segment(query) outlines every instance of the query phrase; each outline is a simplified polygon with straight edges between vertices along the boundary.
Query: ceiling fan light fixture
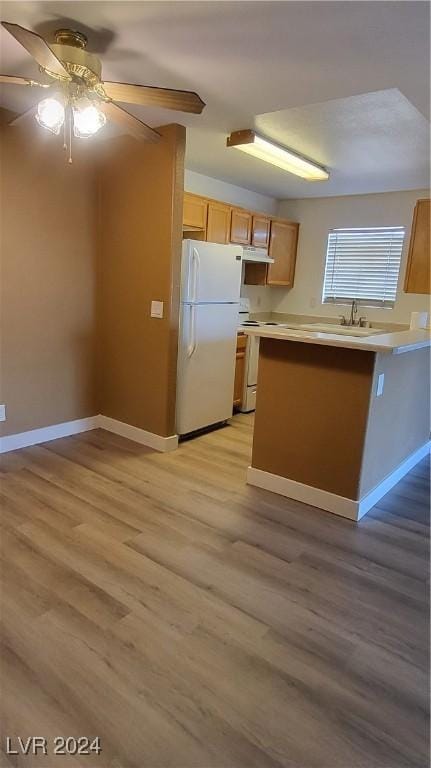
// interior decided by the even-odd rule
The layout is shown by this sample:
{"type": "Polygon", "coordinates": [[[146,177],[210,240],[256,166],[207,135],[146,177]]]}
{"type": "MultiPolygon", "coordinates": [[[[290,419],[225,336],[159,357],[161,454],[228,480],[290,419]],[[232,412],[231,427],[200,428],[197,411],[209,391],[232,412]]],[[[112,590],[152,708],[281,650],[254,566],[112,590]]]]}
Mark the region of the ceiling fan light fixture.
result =
{"type": "Polygon", "coordinates": [[[87,50],[87,36],[78,30],[62,29],[55,31],[55,42],[49,44],[42,36],[13,22],[1,21],[0,25],[31,55],[50,82],[42,83],[16,75],[0,75],[0,83],[51,89],[51,93],[59,94],[59,98],[44,99],[36,108],[32,107],[10,121],[11,125],[30,116],[35,116],[40,125],[54,134],[59,134],[62,127],[64,132],[63,149],[69,148],[68,163],[72,163],[71,150],[73,137],[86,138],[93,136],[109,121],[137,139],[155,143],[161,140],[161,135],[140,119],[116,103],[117,101],[146,106],[158,106],[165,109],[201,114],[205,104],[196,92],[137,84],[106,81],[102,79],[102,65],[98,56],[87,50]]]}
{"type": "Polygon", "coordinates": [[[106,118],[103,112],[96,107],[92,102],[84,106],[73,105],[73,128],[75,137],[82,138],[88,138],[96,134],[106,123],[106,118]]]}
{"type": "Polygon", "coordinates": [[[44,128],[57,135],[59,134],[60,130],[64,123],[65,119],[65,110],[64,105],[60,100],[50,97],[39,102],[35,117],[38,123],[44,128]]]}
{"type": "Polygon", "coordinates": [[[232,132],[228,138],[226,144],[229,147],[233,147],[286,171],[309,181],[320,181],[329,179],[329,172],[323,167],[313,161],[303,157],[295,152],[257,134],[252,130],[242,130],[240,131],[232,132]]]}

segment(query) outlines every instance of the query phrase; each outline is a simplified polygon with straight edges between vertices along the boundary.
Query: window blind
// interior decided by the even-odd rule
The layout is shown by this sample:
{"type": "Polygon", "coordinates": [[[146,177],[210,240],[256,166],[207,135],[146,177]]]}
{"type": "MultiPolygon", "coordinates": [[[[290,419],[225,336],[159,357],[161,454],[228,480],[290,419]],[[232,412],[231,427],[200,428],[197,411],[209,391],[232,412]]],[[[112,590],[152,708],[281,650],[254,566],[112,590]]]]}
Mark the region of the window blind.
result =
{"type": "Polygon", "coordinates": [[[337,229],[329,230],[323,292],[323,303],[346,303],[355,299],[368,306],[394,307],[405,231],[403,226],[393,227],[337,229]]]}

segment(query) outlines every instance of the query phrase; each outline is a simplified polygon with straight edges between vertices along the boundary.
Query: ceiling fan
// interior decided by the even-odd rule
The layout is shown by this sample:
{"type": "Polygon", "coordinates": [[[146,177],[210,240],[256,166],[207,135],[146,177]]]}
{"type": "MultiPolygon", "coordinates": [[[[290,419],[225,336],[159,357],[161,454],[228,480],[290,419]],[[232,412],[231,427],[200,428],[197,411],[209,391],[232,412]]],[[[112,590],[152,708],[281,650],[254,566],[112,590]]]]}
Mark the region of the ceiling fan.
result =
{"type": "Polygon", "coordinates": [[[102,69],[100,59],[86,50],[87,38],[82,32],[69,29],[60,29],[55,32],[55,43],[48,44],[43,37],[14,23],[1,22],[2,26],[25,48],[36,61],[47,82],[39,82],[25,77],[0,75],[0,82],[46,90],[47,97],[13,120],[12,125],[29,116],[34,116],[40,125],[55,134],[59,134],[62,128],[64,133],[64,148],[69,142],[69,162],[72,162],[71,153],[72,135],[78,138],[86,138],[95,135],[105,124],[108,119],[138,139],[155,142],[161,138],[159,133],[115,103],[116,101],[147,106],[152,106],[199,114],[206,105],[195,92],[118,82],[103,81],[101,77],[102,69]]]}

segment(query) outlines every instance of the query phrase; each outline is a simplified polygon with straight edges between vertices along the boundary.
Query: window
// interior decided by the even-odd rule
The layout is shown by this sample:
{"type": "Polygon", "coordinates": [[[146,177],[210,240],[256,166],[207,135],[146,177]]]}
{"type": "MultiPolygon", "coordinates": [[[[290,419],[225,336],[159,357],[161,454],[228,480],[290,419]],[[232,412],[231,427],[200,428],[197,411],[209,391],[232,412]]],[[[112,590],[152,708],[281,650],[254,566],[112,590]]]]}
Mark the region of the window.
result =
{"type": "Polygon", "coordinates": [[[355,299],[365,305],[392,308],[395,302],[405,230],[401,227],[390,227],[343,229],[329,230],[322,302],[327,303],[347,303],[355,299]]]}

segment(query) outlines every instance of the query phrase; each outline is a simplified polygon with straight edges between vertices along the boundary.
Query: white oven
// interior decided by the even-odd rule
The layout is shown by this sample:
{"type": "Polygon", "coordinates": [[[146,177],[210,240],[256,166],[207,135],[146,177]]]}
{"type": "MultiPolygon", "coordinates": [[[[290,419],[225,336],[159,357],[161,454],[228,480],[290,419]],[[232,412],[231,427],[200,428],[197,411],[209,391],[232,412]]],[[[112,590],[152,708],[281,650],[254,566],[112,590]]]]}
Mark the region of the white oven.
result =
{"type": "MultiPolygon", "coordinates": [[[[259,345],[259,338],[247,336],[243,390],[240,412],[249,412],[255,410],[256,404],[257,375],[258,367],[259,345]]],[[[243,325],[252,323],[258,325],[258,322],[250,321],[250,306],[249,299],[245,298],[240,298],[239,318],[240,326],[239,330],[243,330],[243,325]]]]}
{"type": "MultiPolygon", "coordinates": [[[[242,401],[240,411],[245,412],[249,412],[255,410],[256,404],[257,380],[258,370],[259,346],[259,337],[253,336],[247,336],[244,380],[242,401]]],[[[288,327],[287,323],[274,321],[271,319],[266,321],[262,320],[250,319],[250,303],[248,298],[241,298],[239,312],[239,331],[244,331],[245,326],[263,326],[267,325],[271,326],[288,327]]]]}
{"type": "Polygon", "coordinates": [[[242,401],[240,409],[243,412],[249,412],[255,410],[256,404],[257,378],[259,350],[259,338],[254,336],[248,336],[247,339],[243,393],[242,401]]]}

